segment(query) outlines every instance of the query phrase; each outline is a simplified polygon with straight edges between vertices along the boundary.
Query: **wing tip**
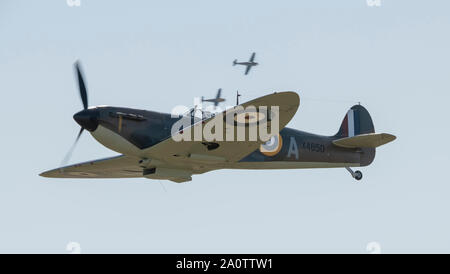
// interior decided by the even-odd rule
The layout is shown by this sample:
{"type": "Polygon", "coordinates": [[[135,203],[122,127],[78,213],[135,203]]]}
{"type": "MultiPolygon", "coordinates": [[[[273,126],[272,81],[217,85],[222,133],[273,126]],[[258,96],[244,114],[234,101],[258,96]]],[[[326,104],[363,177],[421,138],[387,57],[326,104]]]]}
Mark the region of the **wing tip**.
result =
{"type": "Polygon", "coordinates": [[[291,104],[299,106],[300,104],[300,97],[298,93],[294,91],[281,91],[279,92],[273,92],[276,94],[280,94],[287,97],[291,97],[288,100],[291,104]]]}
{"type": "Polygon", "coordinates": [[[43,171],[45,172],[41,172],[39,175],[39,176],[49,178],[49,175],[50,171],[43,171]]]}
{"type": "Polygon", "coordinates": [[[45,171],[41,173],[38,175],[45,178],[54,178],[54,176],[52,176],[52,171],[45,171]]]}
{"type": "Polygon", "coordinates": [[[56,168],[51,170],[45,171],[39,174],[39,176],[46,178],[60,178],[62,177],[57,175],[62,174],[63,174],[62,168],[56,168]]]}

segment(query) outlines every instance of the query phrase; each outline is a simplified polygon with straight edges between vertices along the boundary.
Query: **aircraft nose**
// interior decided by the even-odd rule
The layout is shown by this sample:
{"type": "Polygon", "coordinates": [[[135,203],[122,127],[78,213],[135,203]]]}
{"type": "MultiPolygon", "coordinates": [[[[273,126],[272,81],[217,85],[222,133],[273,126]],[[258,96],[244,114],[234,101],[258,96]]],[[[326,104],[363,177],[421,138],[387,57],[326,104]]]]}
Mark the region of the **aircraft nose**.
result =
{"type": "Polygon", "coordinates": [[[93,108],[95,109],[86,109],[81,111],[77,113],[73,116],[74,119],[80,126],[89,131],[93,131],[97,129],[98,125],[98,121],[99,113],[98,109],[93,108]]]}

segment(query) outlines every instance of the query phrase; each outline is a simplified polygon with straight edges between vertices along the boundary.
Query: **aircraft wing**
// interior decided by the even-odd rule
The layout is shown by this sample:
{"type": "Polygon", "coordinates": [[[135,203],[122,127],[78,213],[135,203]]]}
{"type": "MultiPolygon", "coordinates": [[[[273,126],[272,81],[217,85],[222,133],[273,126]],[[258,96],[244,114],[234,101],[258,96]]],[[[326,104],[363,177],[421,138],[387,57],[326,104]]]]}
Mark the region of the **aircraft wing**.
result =
{"type": "Polygon", "coordinates": [[[52,178],[129,178],[142,177],[142,169],[138,163],[139,159],[121,155],[118,156],[95,160],[76,164],[47,171],[40,174],[40,176],[52,178]]]}
{"type": "MultiPolygon", "coordinates": [[[[234,129],[234,141],[226,141],[226,121],[223,124],[223,141],[215,140],[212,142],[208,142],[204,139],[201,141],[175,141],[174,138],[169,138],[145,150],[144,153],[149,159],[156,159],[166,164],[173,166],[179,166],[179,168],[203,168],[214,169],[215,163],[217,167],[224,162],[236,162],[259,148],[263,142],[259,138],[255,141],[249,141],[247,132],[245,141],[236,141],[237,126],[233,123],[234,129]]],[[[296,92],[280,92],[261,97],[240,105],[245,108],[250,105],[255,107],[266,106],[269,111],[271,106],[279,106],[279,130],[285,127],[295,114],[299,106],[300,99],[296,92]]],[[[204,127],[209,125],[216,116],[198,123],[204,127]]],[[[236,107],[223,111],[224,116],[229,114],[235,111],[236,107]]],[[[196,124],[189,129],[195,131],[196,124]]],[[[187,127],[184,131],[189,130],[187,127]]]]}
{"type": "Polygon", "coordinates": [[[256,52],[252,53],[250,60],[250,62],[253,62],[255,57],[255,53],[256,52]]]}
{"type": "Polygon", "coordinates": [[[249,72],[252,66],[250,65],[249,64],[246,68],[245,74],[246,76],[249,72]]]}

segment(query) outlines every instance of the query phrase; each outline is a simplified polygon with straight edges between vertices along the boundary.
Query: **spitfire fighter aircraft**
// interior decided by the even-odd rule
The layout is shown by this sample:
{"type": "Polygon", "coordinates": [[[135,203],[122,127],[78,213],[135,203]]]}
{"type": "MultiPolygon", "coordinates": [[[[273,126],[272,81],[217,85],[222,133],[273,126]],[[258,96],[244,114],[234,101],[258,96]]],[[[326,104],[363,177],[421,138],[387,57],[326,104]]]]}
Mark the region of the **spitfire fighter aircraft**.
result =
{"type": "Polygon", "coordinates": [[[43,172],[40,176],[56,178],[134,178],[143,177],[151,179],[162,179],[177,182],[191,181],[193,175],[220,169],[295,169],[318,168],[346,168],[357,181],[363,177],[361,171],[352,171],[352,167],[368,166],[374,160],[376,147],[392,141],[397,137],[384,133],[375,133],[373,122],[367,110],[362,105],[355,105],[348,110],[337,133],[330,136],[323,136],[286,127],[298,109],[300,102],[298,94],[294,92],[279,92],[260,97],[235,107],[230,108],[220,113],[199,117],[178,115],[121,107],[104,106],[88,107],[87,92],[79,64],[75,65],[80,95],[84,109],[74,115],[74,119],[81,127],[77,140],[86,129],[102,145],[121,154],[114,157],[102,159],[66,166],[43,172]],[[251,125],[265,126],[275,131],[261,139],[236,139],[232,141],[204,136],[194,140],[176,139],[184,134],[200,129],[212,128],[215,122],[225,121],[223,127],[214,127],[214,134],[236,137],[241,127],[246,136],[250,136],[251,125]],[[189,120],[189,125],[177,126],[179,121],[189,120]],[[237,109],[244,109],[244,112],[237,112],[237,109]]]}
{"type": "Polygon", "coordinates": [[[249,61],[247,62],[238,62],[236,58],[233,62],[233,66],[238,65],[242,65],[246,66],[245,74],[246,76],[249,72],[251,68],[251,67],[259,65],[258,64],[258,63],[254,61],[255,57],[255,51],[251,56],[249,61]]]}
{"type": "Polygon", "coordinates": [[[226,100],[223,98],[221,98],[221,93],[222,89],[220,89],[222,88],[218,89],[216,97],[211,99],[204,99],[204,97],[202,97],[202,102],[210,102],[214,103],[214,107],[216,108],[217,107],[219,103],[223,102],[226,100]]]}

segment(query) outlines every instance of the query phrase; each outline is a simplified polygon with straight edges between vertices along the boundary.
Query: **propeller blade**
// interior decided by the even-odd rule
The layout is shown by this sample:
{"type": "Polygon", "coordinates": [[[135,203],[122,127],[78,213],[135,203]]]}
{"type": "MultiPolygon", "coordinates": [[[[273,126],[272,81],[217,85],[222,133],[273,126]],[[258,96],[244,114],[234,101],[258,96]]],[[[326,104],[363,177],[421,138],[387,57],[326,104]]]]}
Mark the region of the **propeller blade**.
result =
{"type": "MultiPolygon", "coordinates": [[[[67,164],[70,159],[73,152],[77,143],[81,136],[84,130],[84,128],[81,128],[78,134],[74,143],[66,155],[61,163],[62,168],[63,167],[67,164]]],[[[61,169],[62,171],[64,170],[62,169],[61,169]]]]}
{"type": "Polygon", "coordinates": [[[80,95],[83,105],[84,109],[87,109],[88,107],[88,102],[86,85],[85,84],[83,74],[81,67],[81,65],[79,61],[78,61],[74,64],[77,76],[78,84],[80,95]]]}
{"type": "Polygon", "coordinates": [[[80,137],[84,130],[84,128],[81,128],[78,134],[76,139],[75,144],[77,143],[80,137]]]}

